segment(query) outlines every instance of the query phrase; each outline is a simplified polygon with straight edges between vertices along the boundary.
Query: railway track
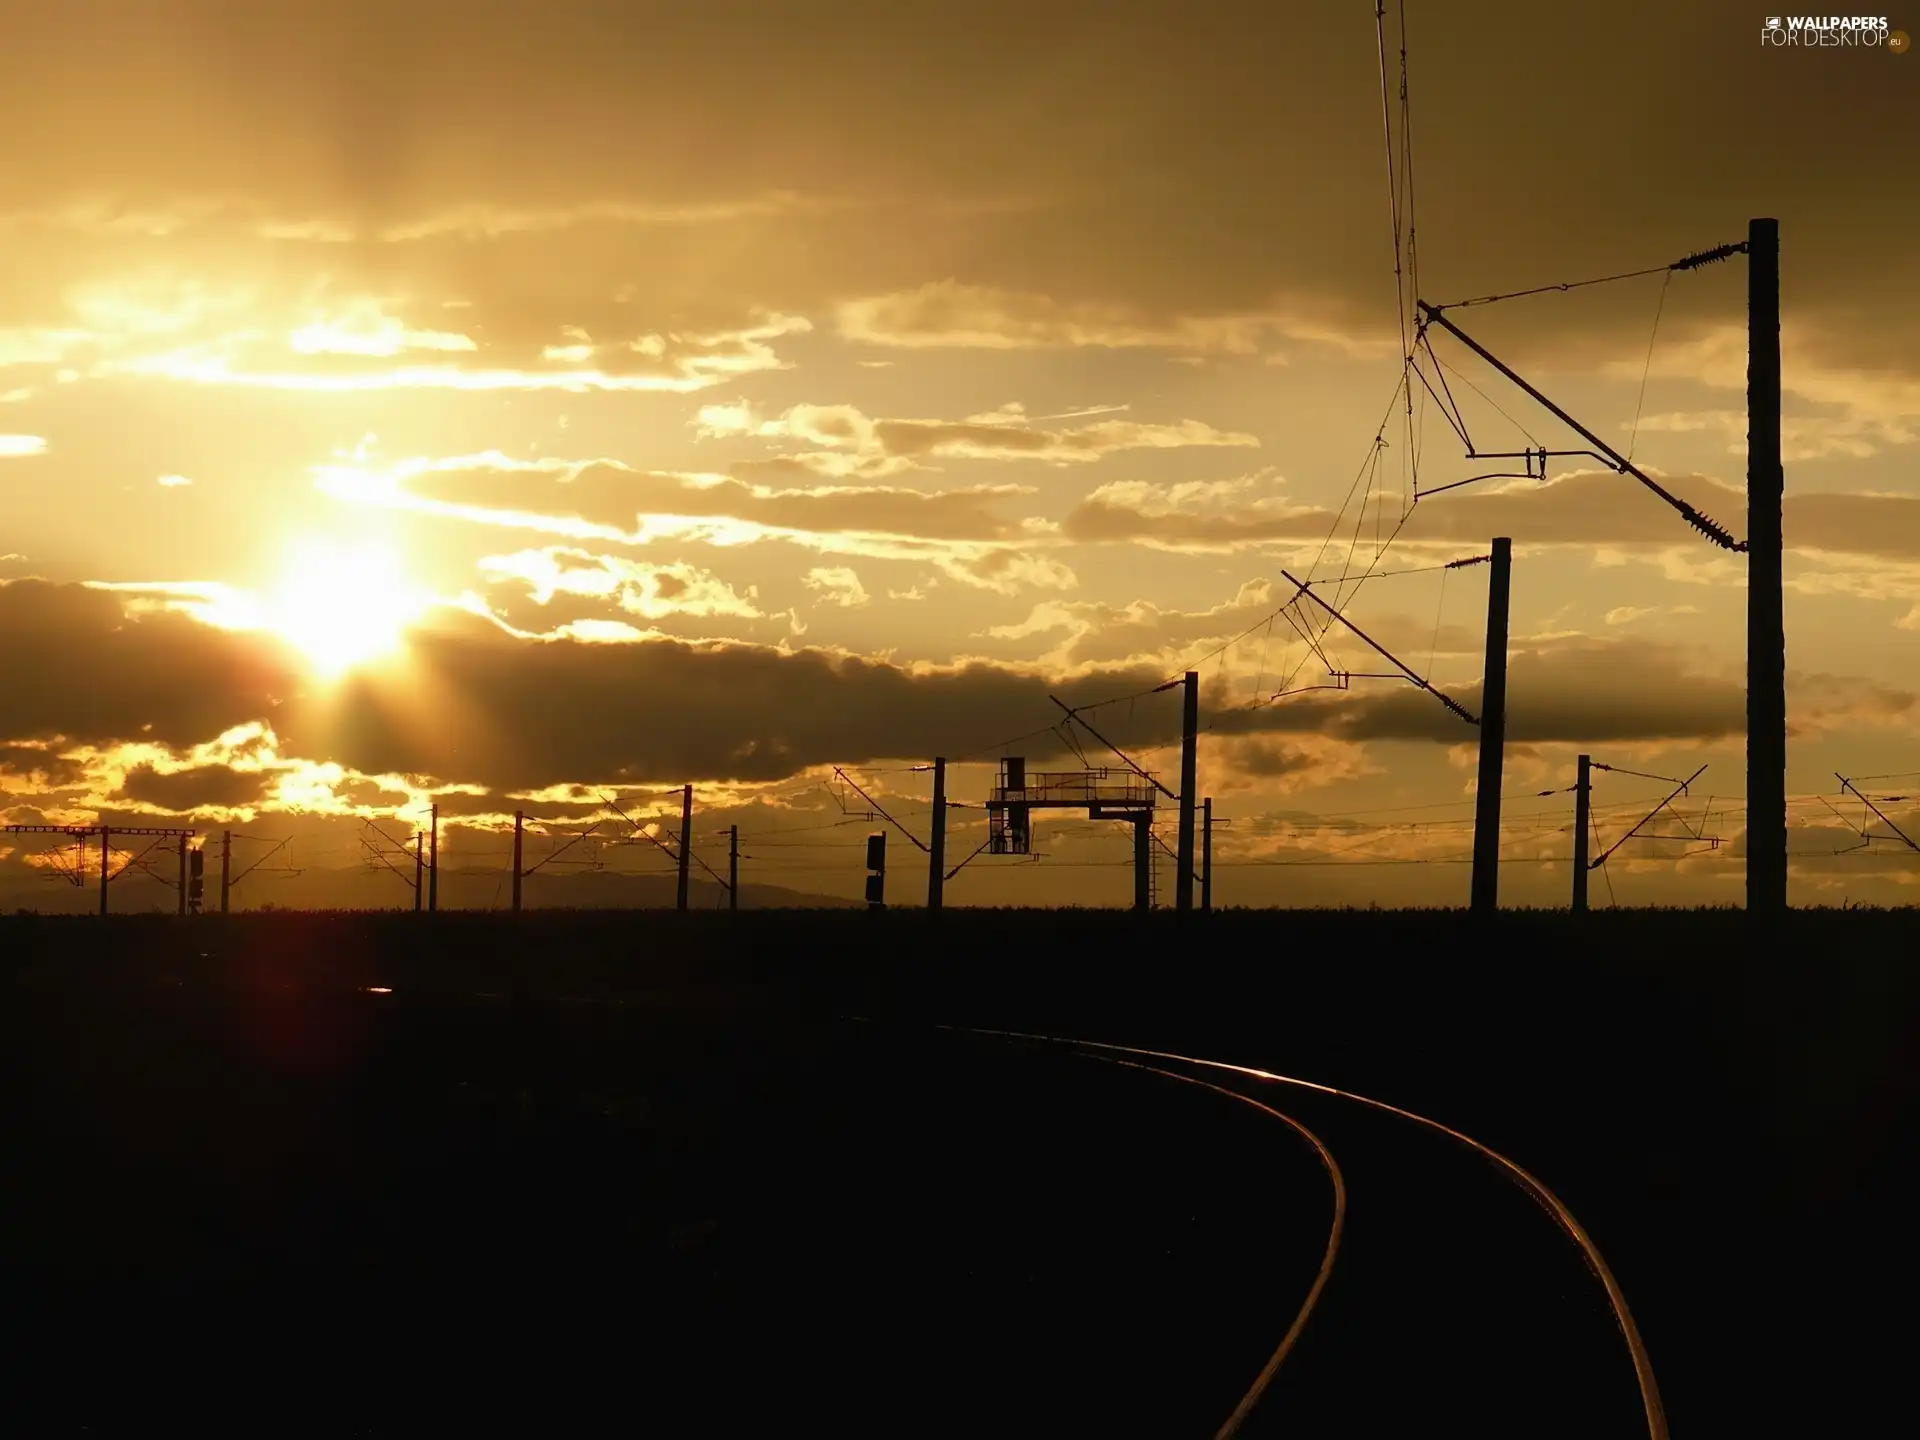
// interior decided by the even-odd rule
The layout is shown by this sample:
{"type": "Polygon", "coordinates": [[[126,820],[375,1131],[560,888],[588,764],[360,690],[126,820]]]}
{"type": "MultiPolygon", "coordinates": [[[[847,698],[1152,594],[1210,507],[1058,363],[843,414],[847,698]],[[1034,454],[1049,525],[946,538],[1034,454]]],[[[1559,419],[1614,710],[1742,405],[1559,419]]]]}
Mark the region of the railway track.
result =
{"type": "Polygon", "coordinates": [[[1645,1436],[1666,1440],[1668,1431],[1654,1371],[1627,1301],[1597,1245],[1557,1196],[1516,1162],[1443,1123],[1379,1100],[1250,1066],[1082,1039],[960,1027],[937,1027],[976,1040],[1056,1049],[1195,1081],[1253,1103],[1312,1138],[1335,1179],[1340,1202],[1326,1269],[1266,1368],[1217,1435],[1411,1434],[1456,1427],[1483,1436],[1645,1436]]]}
{"type": "Polygon", "coordinates": [[[144,1005],[128,1014],[124,1071],[48,1076],[30,1146],[43,1151],[45,1242],[22,1275],[49,1308],[74,1312],[73,1345],[46,1329],[41,1355],[186,1370],[214,1335],[266,1337],[278,1394],[324,1373],[331,1434],[405,1434],[428,1416],[555,1419],[624,1404],[654,1433],[684,1433],[683,1416],[704,1412],[703,1434],[822,1419],[839,1433],[1397,1436],[1464,1428],[1481,1437],[1665,1436],[1651,1365],[1599,1250],[1546,1186],[1464,1135],[1391,1105],[1246,1066],[1062,1037],[869,1022],[798,1040],[790,1054],[751,1055],[769,1037],[718,1016],[711,1033],[676,1009],[555,995],[525,1012],[502,994],[397,994],[383,986],[282,1015],[280,1009],[144,1005]],[[151,1302],[102,1269],[101,1224],[66,1204],[55,1182],[105,1197],[125,1174],[150,1212],[142,1264],[164,1259],[151,1302]],[[712,1045],[737,1047],[759,1076],[682,1126],[671,1115],[674,1078],[729,1070],[712,1045]],[[243,1153],[267,1135],[279,1151],[267,1183],[204,1185],[209,1156],[243,1153]],[[259,1259],[230,1285],[193,1258],[209,1226],[259,1259]],[[365,1355],[410,1355],[402,1370],[363,1369],[365,1355]],[[655,1204],[665,1257],[633,1206],[655,1204]],[[298,1046],[281,1022],[303,1015],[298,1046]]]}
{"type": "Polygon", "coordinates": [[[1171,1080],[1194,1085],[1248,1105],[1292,1129],[1313,1148],[1327,1174],[1332,1190],[1331,1216],[1326,1247],[1318,1270],[1290,1325],[1250,1385],[1215,1434],[1215,1440],[1230,1440],[1239,1435],[1301,1336],[1331,1276],[1345,1224],[1347,1206],[1345,1180],[1337,1161],[1322,1139],[1294,1117],[1241,1092],[1179,1071],[1107,1054],[1090,1053],[1099,1062],[1136,1069],[1171,1080]]]}

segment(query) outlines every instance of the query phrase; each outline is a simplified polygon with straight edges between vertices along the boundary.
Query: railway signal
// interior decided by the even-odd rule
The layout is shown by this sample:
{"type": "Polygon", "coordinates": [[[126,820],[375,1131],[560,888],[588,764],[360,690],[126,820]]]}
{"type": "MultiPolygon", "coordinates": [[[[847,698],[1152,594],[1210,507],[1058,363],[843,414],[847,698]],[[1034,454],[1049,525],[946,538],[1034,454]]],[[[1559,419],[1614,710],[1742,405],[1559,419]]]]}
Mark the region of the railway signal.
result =
{"type": "Polygon", "coordinates": [[[869,874],[866,880],[865,894],[869,909],[873,911],[885,910],[886,906],[884,897],[886,845],[887,836],[885,831],[875,831],[868,836],[866,863],[869,874]]]}

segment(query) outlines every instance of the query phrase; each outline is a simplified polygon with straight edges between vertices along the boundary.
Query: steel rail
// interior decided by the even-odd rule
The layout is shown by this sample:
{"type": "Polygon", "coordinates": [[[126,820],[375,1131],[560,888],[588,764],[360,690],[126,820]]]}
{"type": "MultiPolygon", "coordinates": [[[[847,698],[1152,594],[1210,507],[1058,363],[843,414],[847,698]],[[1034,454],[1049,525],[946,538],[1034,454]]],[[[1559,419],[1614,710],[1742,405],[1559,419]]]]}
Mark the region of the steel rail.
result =
{"type": "Polygon", "coordinates": [[[1343,1174],[1327,1145],[1316,1134],[1296,1118],[1240,1092],[1178,1072],[1106,1055],[1087,1055],[1100,1062],[1135,1069],[1191,1084],[1239,1101],[1288,1125],[1312,1147],[1329,1177],[1333,1194],[1333,1213],[1326,1247],[1314,1280],[1289,1327],[1236,1407],[1215,1433],[1214,1440],[1233,1440],[1267,1389],[1301,1335],[1330,1278],[1344,1228],[1346,1212],[1346,1188],[1343,1174]]]}
{"type": "Polygon", "coordinates": [[[1364,1095],[1254,1067],[1169,1052],[1084,1039],[963,1026],[938,1025],[939,1030],[1052,1044],[1081,1050],[1101,1051],[1169,1061],[1238,1074],[1266,1082],[1291,1086],[1342,1099],[1406,1119],[1461,1143],[1497,1165],[1511,1181],[1538,1203],[1573,1242],[1604,1289],[1631,1358],[1650,1440],[1669,1440],[1669,1432],[1652,1365],[1621,1288],[1594,1243],[1568,1209],[1548,1187],[1511,1159],[1442,1122],[1364,1095]]]}

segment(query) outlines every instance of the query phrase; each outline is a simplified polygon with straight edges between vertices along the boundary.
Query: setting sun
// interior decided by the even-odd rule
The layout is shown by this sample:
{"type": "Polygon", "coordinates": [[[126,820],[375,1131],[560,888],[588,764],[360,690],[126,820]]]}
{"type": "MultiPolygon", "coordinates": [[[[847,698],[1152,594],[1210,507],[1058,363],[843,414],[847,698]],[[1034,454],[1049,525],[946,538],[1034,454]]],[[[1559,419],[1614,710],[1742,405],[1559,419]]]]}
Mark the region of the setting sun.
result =
{"type": "Polygon", "coordinates": [[[294,548],[282,583],[269,602],[272,627],[303,652],[319,674],[332,678],[359,664],[398,652],[406,626],[425,608],[422,594],[407,582],[398,556],[390,547],[370,542],[351,545],[307,540],[294,548]]]}

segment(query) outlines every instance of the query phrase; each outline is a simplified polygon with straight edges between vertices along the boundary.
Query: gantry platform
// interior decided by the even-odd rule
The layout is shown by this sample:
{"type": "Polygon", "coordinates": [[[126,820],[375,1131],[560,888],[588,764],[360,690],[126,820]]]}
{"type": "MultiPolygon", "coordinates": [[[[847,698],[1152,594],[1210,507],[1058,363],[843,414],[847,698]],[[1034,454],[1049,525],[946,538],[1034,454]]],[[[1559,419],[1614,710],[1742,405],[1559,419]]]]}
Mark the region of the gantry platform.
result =
{"type": "Polygon", "coordinates": [[[1083,809],[1089,819],[1127,820],[1134,824],[1135,852],[1135,908],[1144,910],[1153,907],[1154,871],[1151,852],[1151,827],[1154,819],[1157,793],[1151,781],[1132,771],[1100,767],[1068,771],[1027,771],[1024,757],[1006,757],[1001,760],[999,777],[986,804],[989,816],[989,853],[1015,855],[1031,854],[1032,837],[1031,816],[1036,809],[1083,809]]]}

